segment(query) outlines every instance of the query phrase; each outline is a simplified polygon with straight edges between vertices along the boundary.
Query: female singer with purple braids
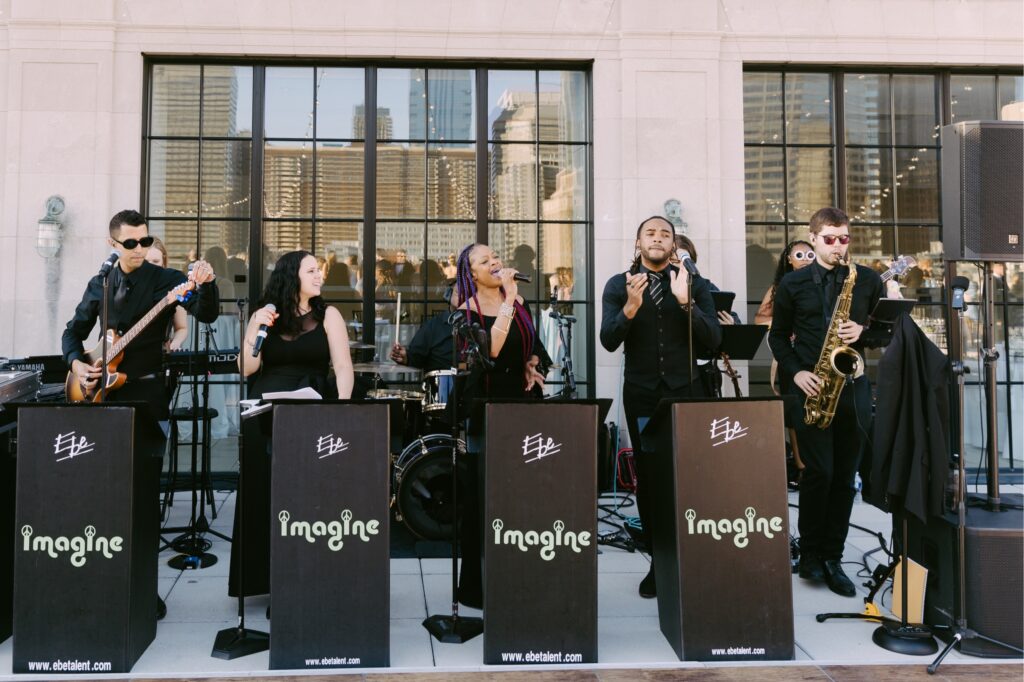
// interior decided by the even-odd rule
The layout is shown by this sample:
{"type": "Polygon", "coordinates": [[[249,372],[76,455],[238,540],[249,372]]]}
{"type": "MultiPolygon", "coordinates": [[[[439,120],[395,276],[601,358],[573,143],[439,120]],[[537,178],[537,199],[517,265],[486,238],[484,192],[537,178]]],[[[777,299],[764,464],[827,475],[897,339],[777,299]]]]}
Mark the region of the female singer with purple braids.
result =
{"type": "MultiPolygon", "coordinates": [[[[456,299],[469,322],[479,324],[487,332],[488,348],[483,349],[494,364],[492,368],[472,375],[467,383],[463,404],[469,405],[474,398],[512,398],[541,397],[546,373],[551,361],[539,339],[531,316],[518,292],[514,269],[506,267],[490,247],[482,244],[471,244],[461,251],[456,263],[456,299]]],[[[482,538],[479,515],[480,481],[478,475],[478,458],[482,456],[482,424],[471,418],[467,437],[469,454],[467,458],[469,481],[476,481],[478,485],[468,485],[461,527],[462,560],[458,598],[466,606],[480,608],[482,604],[482,585],[480,553],[482,538]]]]}

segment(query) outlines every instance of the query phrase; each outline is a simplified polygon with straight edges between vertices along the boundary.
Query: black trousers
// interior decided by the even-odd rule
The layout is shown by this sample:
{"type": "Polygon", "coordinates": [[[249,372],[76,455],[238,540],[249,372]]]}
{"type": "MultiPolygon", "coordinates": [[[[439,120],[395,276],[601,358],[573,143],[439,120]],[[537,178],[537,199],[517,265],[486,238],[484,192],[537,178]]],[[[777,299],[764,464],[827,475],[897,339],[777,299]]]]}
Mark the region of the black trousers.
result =
{"type": "Polygon", "coordinates": [[[640,421],[653,415],[658,404],[662,399],[698,397],[707,397],[699,379],[699,372],[694,370],[694,384],[683,386],[675,389],[669,388],[662,380],[656,389],[649,389],[625,381],[623,388],[623,405],[637,469],[638,484],[637,497],[637,505],[642,527],[641,537],[653,554],[652,529],[655,522],[657,500],[653,485],[645,485],[644,481],[653,481],[655,465],[654,452],[645,452],[641,446],[641,434],[640,421]]]}
{"type": "Polygon", "coordinates": [[[800,481],[798,526],[802,553],[824,559],[841,559],[849,527],[849,521],[855,494],[855,477],[863,448],[869,438],[871,426],[871,397],[870,384],[866,377],[861,377],[841,392],[833,422],[825,429],[803,423],[803,394],[791,403],[801,413],[792,415],[792,422],[796,432],[800,455],[805,467],[800,481]]]}

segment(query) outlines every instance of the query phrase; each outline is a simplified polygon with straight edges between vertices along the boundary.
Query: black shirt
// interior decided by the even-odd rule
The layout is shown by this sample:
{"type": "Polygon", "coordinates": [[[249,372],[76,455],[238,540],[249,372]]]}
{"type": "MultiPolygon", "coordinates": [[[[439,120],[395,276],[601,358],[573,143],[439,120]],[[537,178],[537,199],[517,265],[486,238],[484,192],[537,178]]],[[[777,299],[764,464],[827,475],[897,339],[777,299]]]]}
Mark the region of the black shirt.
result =
{"type": "MultiPolygon", "coordinates": [[[[600,335],[601,344],[611,353],[625,343],[625,381],[654,390],[662,380],[672,390],[689,384],[690,379],[688,333],[688,313],[680,306],[670,290],[670,271],[680,272],[675,266],[670,265],[660,272],[665,276],[662,283],[663,298],[660,306],[656,308],[648,286],[643,295],[643,302],[633,319],[627,318],[623,312],[627,299],[625,273],[614,275],[606,284],[603,295],[603,314],[600,335]]],[[[693,336],[696,348],[694,359],[704,350],[715,351],[721,343],[722,333],[715,311],[708,280],[696,275],[692,281],[693,336]]],[[[699,381],[699,371],[694,360],[693,377],[699,381]]],[[[650,272],[642,266],[640,272],[650,272]]]]}
{"type": "Polygon", "coordinates": [[[448,322],[451,313],[447,311],[442,311],[433,316],[419,328],[407,348],[407,364],[427,372],[452,368],[452,329],[448,322]]]}
{"type": "MultiPolygon", "coordinates": [[[[108,325],[120,334],[127,331],[144,316],[170,291],[187,280],[180,271],[158,267],[145,261],[139,268],[127,274],[119,267],[114,267],[110,273],[109,290],[108,325]],[[115,304],[122,282],[126,288],[124,298],[115,304]]],[[[173,305],[167,307],[136,336],[125,349],[123,360],[117,368],[131,379],[159,372],[162,364],[162,347],[167,338],[167,327],[174,310],[173,305]]],[[[88,338],[100,315],[103,283],[97,274],[89,282],[72,319],[67,324],[62,337],[62,349],[64,360],[70,366],[77,359],[86,361],[83,341],[88,338]]],[[[214,322],[219,314],[219,295],[215,281],[198,287],[184,307],[201,322],[214,322]]],[[[102,339],[101,332],[96,338],[102,339]]]]}
{"type": "MultiPolygon", "coordinates": [[[[784,372],[791,377],[800,371],[813,371],[821,353],[831,316],[848,271],[845,267],[837,266],[830,271],[815,261],[811,265],[786,274],[776,288],[772,322],[768,337],[769,347],[784,372]],[[825,295],[831,279],[831,297],[825,295]]],[[[870,314],[885,291],[880,276],[871,268],[857,265],[857,275],[850,312],[850,320],[866,326],[870,314]]],[[[860,339],[850,347],[863,354],[863,348],[878,345],[865,330],[860,339]]]]}

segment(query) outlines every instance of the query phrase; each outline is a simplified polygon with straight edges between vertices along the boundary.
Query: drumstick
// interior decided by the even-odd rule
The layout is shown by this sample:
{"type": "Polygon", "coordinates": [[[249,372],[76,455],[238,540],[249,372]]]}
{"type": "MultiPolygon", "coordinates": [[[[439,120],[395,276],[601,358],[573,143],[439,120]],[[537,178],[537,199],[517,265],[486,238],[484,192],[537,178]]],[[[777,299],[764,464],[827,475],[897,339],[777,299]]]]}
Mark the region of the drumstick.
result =
{"type": "Polygon", "coordinates": [[[397,300],[395,322],[395,335],[394,344],[400,344],[400,323],[401,301],[401,291],[397,295],[397,300]]]}

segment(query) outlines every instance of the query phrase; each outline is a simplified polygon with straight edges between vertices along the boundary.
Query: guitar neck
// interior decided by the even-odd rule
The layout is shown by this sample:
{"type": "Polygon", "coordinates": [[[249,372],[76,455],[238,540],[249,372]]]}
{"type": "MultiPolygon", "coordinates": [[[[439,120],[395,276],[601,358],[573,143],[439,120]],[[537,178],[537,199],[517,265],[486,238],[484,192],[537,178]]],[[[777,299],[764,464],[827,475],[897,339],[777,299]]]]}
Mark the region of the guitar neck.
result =
{"type": "Polygon", "coordinates": [[[165,296],[130,329],[108,349],[107,364],[124,351],[128,344],[168,307],[169,303],[165,296]]]}

